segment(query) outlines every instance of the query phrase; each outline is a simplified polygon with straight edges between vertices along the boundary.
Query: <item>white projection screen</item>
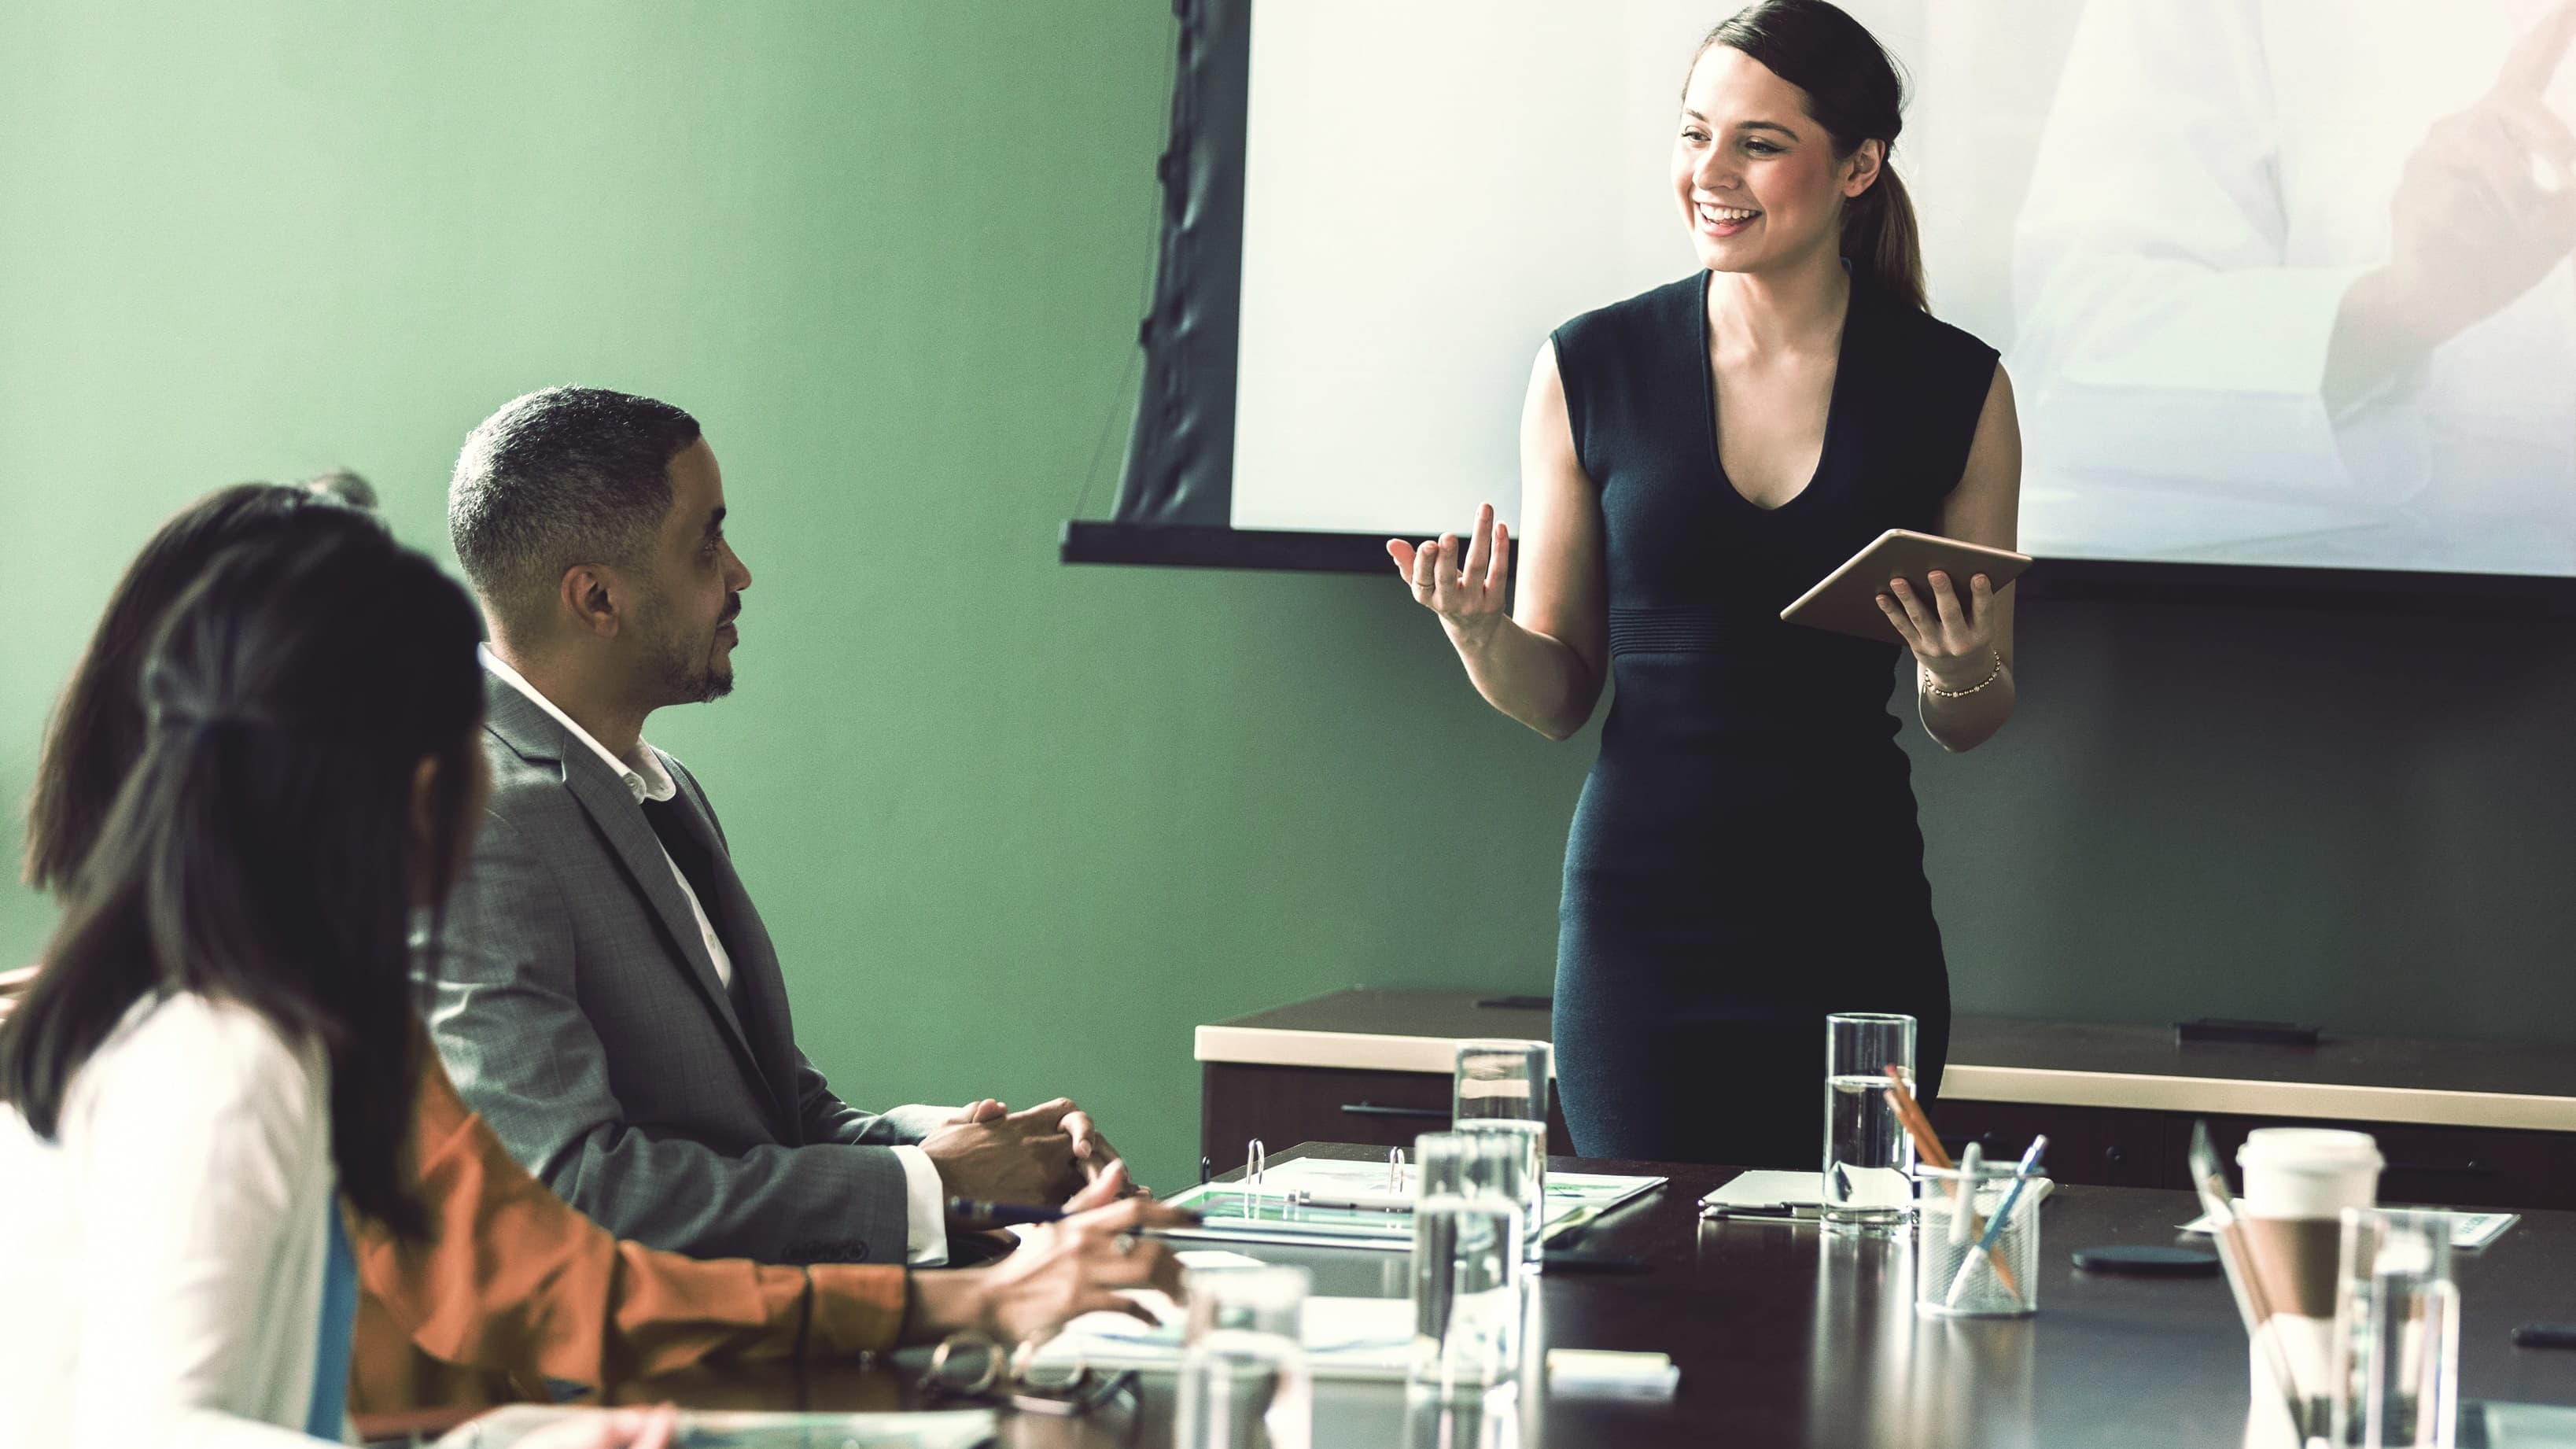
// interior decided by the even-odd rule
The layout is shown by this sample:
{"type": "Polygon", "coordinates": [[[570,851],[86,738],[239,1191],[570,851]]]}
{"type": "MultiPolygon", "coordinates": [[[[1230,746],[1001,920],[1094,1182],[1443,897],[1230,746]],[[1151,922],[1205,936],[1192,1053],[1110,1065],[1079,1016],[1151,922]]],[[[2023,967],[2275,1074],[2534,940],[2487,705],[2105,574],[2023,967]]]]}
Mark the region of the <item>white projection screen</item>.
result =
{"type": "MultiPolygon", "coordinates": [[[[2543,0],[1849,0],[1906,70],[1910,97],[1895,162],[1918,204],[1934,311],[1999,347],[2016,385],[2025,442],[2023,547],[2044,557],[2576,576],[2576,184],[2520,138],[2576,117],[2576,64],[2561,64],[2543,0]],[[2356,311],[2404,240],[2425,278],[2396,313],[2356,311]],[[2329,362],[2371,357],[2368,386],[2329,399],[2329,362]],[[2512,109],[2516,127],[2445,121],[2512,109]]],[[[1672,197],[1669,161],[1682,76],[1698,39],[1730,6],[1650,0],[1262,0],[1253,7],[1231,523],[1237,528],[1421,535],[1464,528],[1481,500],[1517,517],[1517,415],[1537,348],[1565,318],[1687,274],[1695,264],[1672,197]]]]}

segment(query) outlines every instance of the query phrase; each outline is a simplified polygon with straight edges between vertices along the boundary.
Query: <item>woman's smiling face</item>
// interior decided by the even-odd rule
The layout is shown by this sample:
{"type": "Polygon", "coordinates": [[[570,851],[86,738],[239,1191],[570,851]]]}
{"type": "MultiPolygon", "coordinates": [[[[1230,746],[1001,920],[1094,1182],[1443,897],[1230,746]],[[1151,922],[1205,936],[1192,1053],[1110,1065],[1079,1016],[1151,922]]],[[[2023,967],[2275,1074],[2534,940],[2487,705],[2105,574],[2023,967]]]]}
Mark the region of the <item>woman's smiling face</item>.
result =
{"type": "Polygon", "coordinates": [[[1743,52],[1713,44],[1698,59],[1686,85],[1673,156],[1675,194],[1703,268],[1748,273],[1837,246],[1842,203],[1875,181],[1882,143],[1864,141],[1850,156],[1837,158],[1831,136],[1806,113],[1804,93],[1743,52]]]}

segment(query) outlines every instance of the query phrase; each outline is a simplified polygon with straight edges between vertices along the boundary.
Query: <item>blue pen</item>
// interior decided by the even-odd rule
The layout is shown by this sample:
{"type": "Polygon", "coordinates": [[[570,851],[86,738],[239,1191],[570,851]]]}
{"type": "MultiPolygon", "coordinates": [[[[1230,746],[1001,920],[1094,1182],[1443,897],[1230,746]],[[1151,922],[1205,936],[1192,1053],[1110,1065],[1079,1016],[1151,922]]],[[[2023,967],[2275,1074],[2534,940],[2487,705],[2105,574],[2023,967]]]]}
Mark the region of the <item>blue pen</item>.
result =
{"type": "Polygon", "coordinates": [[[991,1227],[1053,1223],[1061,1220],[1067,1215],[1063,1208],[1036,1206],[952,1197],[946,1200],[946,1213],[950,1218],[991,1227]]]}
{"type": "MultiPolygon", "coordinates": [[[[2044,1135],[2036,1135],[2017,1167],[2013,1184],[1977,1243],[1963,1262],[1944,1299],[1944,1307],[1955,1307],[1979,1261],[1989,1260],[2008,1218],[2040,1163],[2047,1141],[2044,1135]]],[[[1965,1185],[1972,1201],[1975,1186],[1972,1182],[1965,1185]]],[[[2016,1304],[2021,1301],[2021,1295],[2008,1287],[2016,1304]]]]}

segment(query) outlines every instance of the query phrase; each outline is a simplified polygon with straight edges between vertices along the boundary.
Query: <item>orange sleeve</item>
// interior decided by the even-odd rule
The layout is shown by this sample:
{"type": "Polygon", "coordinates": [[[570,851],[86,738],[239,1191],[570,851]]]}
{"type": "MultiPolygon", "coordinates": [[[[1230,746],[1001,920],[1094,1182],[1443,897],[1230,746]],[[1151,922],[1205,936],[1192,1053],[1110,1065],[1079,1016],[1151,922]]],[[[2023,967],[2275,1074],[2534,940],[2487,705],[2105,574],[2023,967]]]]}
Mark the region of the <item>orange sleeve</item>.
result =
{"type": "Polygon", "coordinates": [[[458,1095],[434,1052],[424,1042],[416,1127],[417,1191],[431,1221],[428,1241],[411,1243],[355,1213],[346,1213],[363,1298],[352,1371],[371,1407],[385,1407],[382,1390],[425,1381],[408,1363],[415,1348],[438,1360],[519,1380],[552,1379],[598,1388],[683,1368],[708,1357],[779,1358],[795,1354],[801,1333],[808,1356],[823,1358],[891,1348],[907,1308],[904,1269],[890,1265],[767,1266],[740,1259],[703,1261],[614,1238],[526,1172],[458,1095]]]}

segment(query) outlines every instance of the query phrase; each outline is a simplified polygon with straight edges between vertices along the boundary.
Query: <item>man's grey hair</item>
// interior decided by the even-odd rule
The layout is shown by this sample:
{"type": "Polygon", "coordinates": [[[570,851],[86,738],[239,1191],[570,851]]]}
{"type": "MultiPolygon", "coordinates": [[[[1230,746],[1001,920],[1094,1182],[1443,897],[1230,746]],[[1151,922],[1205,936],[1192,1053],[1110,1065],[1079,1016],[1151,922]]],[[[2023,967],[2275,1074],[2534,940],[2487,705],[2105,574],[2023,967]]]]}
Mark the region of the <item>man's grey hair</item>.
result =
{"type": "Polygon", "coordinates": [[[460,563],[489,613],[502,625],[530,626],[543,618],[566,570],[581,564],[633,566],[649,558],[654,539],[673,503],[669,462],[702,436],[698,422],[684,410],[652,399],[596,388],[554,387],[515,398],[478,425],[464,443],[452,477],[448,511],[451,538],[460,563]]]}

